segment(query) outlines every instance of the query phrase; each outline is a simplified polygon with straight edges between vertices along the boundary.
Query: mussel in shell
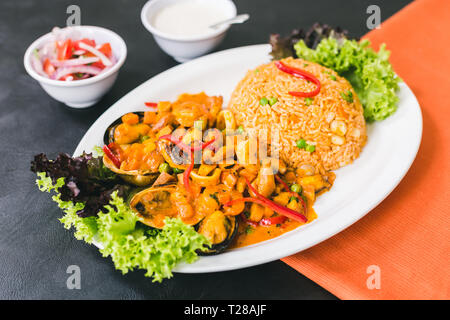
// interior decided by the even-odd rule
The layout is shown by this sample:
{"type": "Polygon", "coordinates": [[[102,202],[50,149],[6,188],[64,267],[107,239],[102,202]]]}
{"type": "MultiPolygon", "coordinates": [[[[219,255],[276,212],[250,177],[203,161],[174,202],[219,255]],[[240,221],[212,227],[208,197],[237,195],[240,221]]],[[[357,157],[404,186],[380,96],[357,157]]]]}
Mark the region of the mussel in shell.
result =
{"type": "Polygon", "coordinates": [[[145,189],[132,196],[130,200],[130,208],[141,218],[141,222],[149,226],[156,228],[163,228],[165,217],[178,218],[188,225],[192,226],[198,224],[204,217],[204,215],[196,212],[185,193],[176,186],[176,184],[168,184],[145,189]]]}
{"type": "Polygon", "coordinates": [[[205,236],[211,243],[211,247],[204,251],[199,251],[198,254],[201,255],[213,255],[218,254],[222,252],[227,249],[233,240],[237,233],[238,227],[238,221],[235,216],[230,216],[226,215],[220,211],[216,211],[211,214],[205,217],[198,225],[197,232],[205,236]]]}
{"type": "MultiPolygon", "coordinates": [[[[117,142],[114,135],[116,129],[121,123],[122,125],[122,117],[117,118],[114,122],[110,124],[104,134],[103,141],[105,145],[108,145],[113,142],[117,142]]],[[[142,123],[144,115],[144,112],[133,112],[133,113],[138,115],[139,117],[139,123],[142,123]]]]}
{"type": "Polygon", "coordinates": [[[159,171],[153,171],[149,170],[145,171],[141,170],[131,170],[127,171],[116,167],[112,161],[105,155],[103,157],[103,162],[106,167],[117,174],[125,181],[131,184],[142,187],[147,186],[151,184],[156,180],[159,175],[159,171]]]}
{"type": "MultiPolygon", "coordinates": [[[[123,124],[122,117],[114,121],[106,130],[104,136],[104,141],[105,145],[110,145],[111,143],[115,143],[119,145],[123,148],[127,148],[136,142],[140,142],[144,132],[150,128],[145,124],[142,123],[144,112],[135,112],[139,117],[139,122],[135,125],[131,125],[123,124]],[[116,134],[116,130],[120,130],[120,134],[116,134]]],[[[124,170],[116,166],[107,156],[103,156],[103,162],[106,167],[119,175],[122,179],[131,184],[142,187],[150,185],[155,181],[159,174],[158,169],[159,163],[164,161],[161,155],[155,154],[154,160],[151,169],[141,170],[143,169],[129,170],[124,170]]]]}

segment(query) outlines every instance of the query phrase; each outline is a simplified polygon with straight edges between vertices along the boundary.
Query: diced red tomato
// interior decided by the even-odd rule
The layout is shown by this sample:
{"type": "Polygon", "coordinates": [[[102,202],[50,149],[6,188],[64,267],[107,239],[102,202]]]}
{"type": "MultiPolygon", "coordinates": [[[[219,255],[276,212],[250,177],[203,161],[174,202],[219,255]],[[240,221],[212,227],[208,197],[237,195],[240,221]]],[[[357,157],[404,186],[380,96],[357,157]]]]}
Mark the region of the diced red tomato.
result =
{"type": "Polygon", "coordinates": [[[88,38],[83,38],[83,39],[76,41],[74,41],[74,49],[77,50],[85,50],[79,47],[79,43],[82,42],[95,48],[96,44],[95,40],[87,39],[88,38]]]}
{"type": "Polygon", "coordinates": [[[55,67],[51,64],[50,60],[48,58],[44,60],[43,68],[45,72],[49,77],[56,71],[55,67]]]}
{"type": "Polygon", "coordinates": [[[92,62],[91,66],[96,67],[102,69],[104,69],[106,66],[101,62],[103,61],[98,61],[93,63],[92,62]]]}
{"type": "Polygon", "coordinates": [[[66,39],[62,44],[57,42],[57,59],[60,60],[65,60],[71,58],[72,54],[73,50],[72,52],[73,47],[71,39],[66,39]]]}
{"type": "Polygon", "coordinates": [[[112,50],[110,44],[108,43],[104,43],[98,50],[108,57],[109,58],[110,58],[112,54],[112,50]]]}
{"type": "MultiPolygon", "coordinates": [[[[103,54],[109,58],[112,56],[112,51],[111,47],[109,43],[104,43],[98,50],[103,53],[103,54]]],[[[99,62],[92,63],[92,66],[102,69],[104,69],[106,66],[101,62],[103,61],[97,61],[99,62]]]]}
{"type": "MultiPolygon", "coordinates": [[[[75,41],[73,43],[74,50],[86,50],[84,49],[79,47],[79,43],[82,42],[90,46],[95,47],[96,45],[96,44],[95,40],[87,39],[88,38],[83,38],[83,39],[75,41]]],[[[87,53],[82,54],[86,57],[93,57],[96,56],[92,53],[88,51],[85,52],[87,53]]]]}
{"type": "Polygon", "coordinates": [[[64,76],[59,78],[58,80],[65,81],[68,79],[66,78],[72,77],[74,80],[76,77],[76,75],[74,74],[68,74],[64,76]]]}

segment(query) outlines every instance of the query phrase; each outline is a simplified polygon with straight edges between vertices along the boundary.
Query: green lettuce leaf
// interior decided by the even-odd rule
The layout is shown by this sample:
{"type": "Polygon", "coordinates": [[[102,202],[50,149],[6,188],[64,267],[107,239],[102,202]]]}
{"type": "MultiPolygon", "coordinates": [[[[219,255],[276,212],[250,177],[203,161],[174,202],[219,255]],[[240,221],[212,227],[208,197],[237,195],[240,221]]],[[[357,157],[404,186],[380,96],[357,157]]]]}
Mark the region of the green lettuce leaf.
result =
{"type": "Polygon", "coordinates": [[[124,274],[134,269],[146,269],[146,276],[152,277],[154,281],[160,282],[165,278],[172,278],[172,269],[180,262],[192,263],[198,258],[197,251],[206,249],[210,244],[205,237],[197,233],[193,227],[186,225],[179,219],[166,218],[164,228],[160,230],[150,228],[140,223],[137,217],[123,199],[119,196],[117,191],[113,192],[109,204],[104,207],[104,212],[100,211],[96,216],[81,217],[76,213],[85,207],[83,202],[62,201],[58,189],[65,184],[64,178],[59,178],[54,185],[52,179],[41,171],[36,182],[40,190],[44,192],[57,192],[52,198],[66,214],[60,219],[66,229],[74,228],[74,237],[91,244],[95,238],[104,246],[100,251],[104,257],[110,256],[116,268],[124,274]]]}
{"type": "Polygon", "coordinates": [[[140,224],[136,226],[137,218],[131,210],[120,197],[114,195],[107,213],[99,213],[98,221],[99,227],[98,238],[104,247],[101,251],[104,256],[111,256],[116,268],[124,274],[135,268],[145,269],[148,276],[159,282],[163,279],[172,277],[172,270],[181,260],[192,264],[197,258],[196,251],[209,244],[205,237],[199,234],[191,227],[184,224],[181,220],[166,218],[163,230],[149,229],[140,224]]]}
{"type": "Polygon", "coordinates": [[[401,80],[394,72],[389,61],[390,52],[386,50],[384,43],[377,52],[370,48],[370,43],[367,39],[359,42],[355,40],[326,38],[320,41],[315,49],[309,48],[302,39],[293,46],[298,57],[317,63],[334,70],[340,75],[346,78],[353,86],[364,108],[364,114],[366,121],[370,122],[383,120],[395,112],[399,100],[396,93],[399,87],[398,84],[401,80]]]}

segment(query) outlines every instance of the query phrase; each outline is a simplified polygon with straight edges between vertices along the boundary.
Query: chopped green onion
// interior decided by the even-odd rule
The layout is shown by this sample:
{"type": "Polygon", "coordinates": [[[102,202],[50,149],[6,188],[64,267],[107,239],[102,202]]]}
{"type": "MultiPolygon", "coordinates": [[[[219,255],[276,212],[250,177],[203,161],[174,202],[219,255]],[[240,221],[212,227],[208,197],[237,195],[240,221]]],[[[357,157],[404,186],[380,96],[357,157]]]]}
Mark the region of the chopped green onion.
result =
{"type": "Polygon", "coordinates": [[[150,136],[145,135],[141,137],[140,140],[142,142],[143,142],[151,137],[148,137],[150,136]]]}
{"type": "Polygon", "coordinates": [[[332,75],[330,75],[330,78],[335,81],[337,80],[336,76],[332,75]]]}
{"type": "Polygon", "coordinates": [[[301,149],[304,149],[307,145],[306,140],[302,139],[300,139],[296,141],[296,146],[301,149]]]}
{"type": "Polygon", "coordinates": [[[316,145],[311,145],[307,144],[307,147],[306,145],[305,150],[311,153],[314,152],[316,147],[314,146],[316,145]]]}
{"type": "Polygon", "coordinates": [[[159,168],[159,172],[161,173],[166,172],[167,174],[170,170],[170,167],[168,163],[164,163],[160,164],[159,168]]]}
{"type": "Polygon", "coordinates": [[[184,172],[184,170],[176,168],[172,168],[172,169],[175,174],[179,174],[184,172]]]}
{"type": "Polygon", "coordinates": [[[268,100],[266,97],[264,97],[260,99],[260,105],[263,106],[267,105],[269,101],[268,100]]]}
{"type": "Polygon", "coordinates": [[[245,230],[245,233],[248,234],[252,233],[254,230],[250,225],[248,225],[245,230]]]}
{"type": "Polygon", "coordinates": [[[294,184],[290,187],[291,191],[298,193],[300,193],[302,191],[302,187],[298,184],[294,184]]]}
{"type": "Polygon", "coordinates": [[[297,198],[295,196],[291,196],[289,202],[296,201],[297,203],[297,198]]]}
{"type": "Polygon", "coordinates": [[[350,90],[348,91],[346,92],[348,93],[340,92],[341,97],[346,101],[352,103],[353,101],[353,94],[350,90]]]}
{"type": "Polygon", "coordinates": [[[312,98],[308,97],[306,98],[305,99],[305,104],[308,106],[312,104],[313,100],[312,98]]]}
{"type": "Polygon", "coordinates": [[[279,100],[275,97],[271,97],[268,101],[270,106],[272,106],[279,100]]]}
{"type": "Polygon", "coordinates": [[[241,135],[244,134],[244,129],[242,125],[238,127],[237,132],[237,133],[241,135]]]}

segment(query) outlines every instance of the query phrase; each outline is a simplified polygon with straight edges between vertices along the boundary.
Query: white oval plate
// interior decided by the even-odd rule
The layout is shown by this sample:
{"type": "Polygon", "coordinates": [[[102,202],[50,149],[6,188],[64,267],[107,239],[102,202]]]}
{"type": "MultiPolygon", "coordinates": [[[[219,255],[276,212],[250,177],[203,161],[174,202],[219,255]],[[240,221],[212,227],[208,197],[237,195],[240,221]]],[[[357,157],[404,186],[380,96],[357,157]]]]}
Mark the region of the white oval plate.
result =
{"type": "MultiPolygon", "coordinates": [[[[401,83],[399,95],[400,99],[398,110],[388,119],[368,126],[368,141],[360,156],[354,163],[336,171],[337,178],[332,189],[318,198],[314,206],[319,217],[312,222],[287,233],[277,238],[253,245],[232,250],[216,256],[202,257],[193,264],[181,264],[173,271],[188,273],[198,273],[230,270],[252,266],[276,260],[309,248],[331,237],[360,219],[387,197],[403,178],[414,160],[420,144],[422,132],[422,117],[419,105],[413,93],[405,83],[401,83]]],[[[101,146],[104,133],[109,124],[127,112],[138,111],[145,111],[144,101],[175,100],[180,93],[195,93],[203,91],[209,95],[222,95],[226,107],[231,92],[248,69],[270,61],[270,45],[254,45],[221,51],[174,67],[150,79],[123,97],[101,115],[86,133],[76,149],[74,155],[79,155],[85,150],[89,152],[96,146],[101,146]]]]}

